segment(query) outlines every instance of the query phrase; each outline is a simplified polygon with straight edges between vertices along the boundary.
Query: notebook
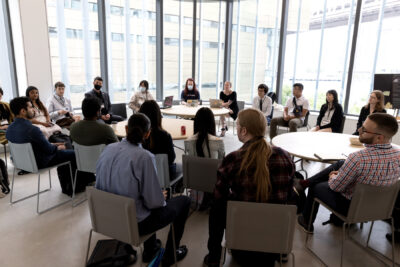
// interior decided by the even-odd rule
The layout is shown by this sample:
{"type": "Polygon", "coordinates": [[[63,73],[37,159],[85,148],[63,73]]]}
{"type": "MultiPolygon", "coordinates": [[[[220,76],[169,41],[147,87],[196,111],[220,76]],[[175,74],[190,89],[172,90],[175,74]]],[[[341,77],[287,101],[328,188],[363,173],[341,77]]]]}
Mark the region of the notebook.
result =
{"type": "Polygon", "coordinates": [[[323,152],[317,152],[319,153],[314,153],[314,156],[320,160],[323,161],[333,161],[344,160],[346,159],[346,155],[342,154],[335,153],[323,152]]]}

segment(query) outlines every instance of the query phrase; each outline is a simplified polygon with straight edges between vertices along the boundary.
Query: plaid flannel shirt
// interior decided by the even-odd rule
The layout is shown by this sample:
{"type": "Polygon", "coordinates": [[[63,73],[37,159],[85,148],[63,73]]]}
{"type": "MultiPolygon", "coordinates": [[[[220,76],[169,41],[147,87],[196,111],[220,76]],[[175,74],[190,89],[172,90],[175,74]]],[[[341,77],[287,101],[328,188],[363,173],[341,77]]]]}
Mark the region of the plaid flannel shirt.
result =
{"type": "MultiPolygon", "coordinates": [[[[240,166],[245,152],[251,141],[247,141],[240,149],[229,154],[224,158],[217,174],[217,181],[215,186],[214,195],[217,200],[232,200],[252,202],[256,202],[256,197],[257,187],[253,180],[252,171],[250,170],[249,176],[239,175],[240,166]]],[[[288,152],[278,147],[272,147],[272,154],[267,163],[269,168],[272,191],[268,201],[270,203],[284,204],[287,202],[290,189],[291,191],[292,180],[294,176],[295,166],[288,152]]]]}
{"type": "Polygon", "coordinates": [[[392,147],[390,143],[386,144],[367,144],[364,149],[350,154],[338,172],[338,175],[329,180],[329,185],[332,190],[337,192],[341,192],[344,197],[351,199],[357,183],[369,184],[377,186],[389,186],[396,182],[400,176],[400,150],[392,147]]]}

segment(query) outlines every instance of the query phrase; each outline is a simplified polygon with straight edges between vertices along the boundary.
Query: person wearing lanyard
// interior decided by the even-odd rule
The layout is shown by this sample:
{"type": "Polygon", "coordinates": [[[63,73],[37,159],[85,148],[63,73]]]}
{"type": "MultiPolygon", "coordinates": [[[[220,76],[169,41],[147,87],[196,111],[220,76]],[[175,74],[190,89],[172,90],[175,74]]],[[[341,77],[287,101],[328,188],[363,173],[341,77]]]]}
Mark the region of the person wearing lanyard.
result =
{"type": "Polygon", "coordinates": [[[49,113],[51,119],[57,123],[60,119],[69,118],[73,119],[75,121],[81,120],[79,115],[73,115],[72,111],[73,111],[72,107],[71,102],[70,100],[64,97],[65,87],[64,83],[63,83],[59,81],[55,83],[54,89],[55,87],[54,95],[49,98],[47,102],[47,109],[49,113]]]}
{"type": "Polygon", "coordinates": [[[326,104],[322,105],[320,111],[317,121],[316,126],[309,131],[329,132],[340,133],[341,129],[341,126],[343,118],[343,111],[342,107],[338,102],[338,93],[334,90],[329,90],[326,94],[326,104]]]}
{"type": "Polygon", "coordinates": [[[260,84],[258,87],[258,95],[254,97],[252,107],[255,109],[259,109],[263,114],[266,117],[270,116],[272,109],[272,100],[267,94],[269,90],[268,86],[265,84],[260,84]]]}

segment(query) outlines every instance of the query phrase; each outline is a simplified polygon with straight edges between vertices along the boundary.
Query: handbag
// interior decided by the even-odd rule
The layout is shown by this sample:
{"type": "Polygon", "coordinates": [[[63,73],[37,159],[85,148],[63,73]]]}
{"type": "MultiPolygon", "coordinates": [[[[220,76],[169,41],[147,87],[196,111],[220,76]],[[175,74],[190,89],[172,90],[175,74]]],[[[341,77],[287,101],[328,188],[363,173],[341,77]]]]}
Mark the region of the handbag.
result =
{"type": "Polygon", "coordinates": [[[60,119],[56,121],[56,124],[60,126],[62,128],[66,128],[70,126],[73,122],[74,122],[76,121],[72,118],[70,117],[66,117],[61,119],[60,119]]]}
{"type": "Polygon", "coordinates": [[[295,117],[301,117],[303,109],[303,107],[298,105],[297,105],[295,97],[293,97],[293,102],[294,106],[293,113],[295,117]]]}

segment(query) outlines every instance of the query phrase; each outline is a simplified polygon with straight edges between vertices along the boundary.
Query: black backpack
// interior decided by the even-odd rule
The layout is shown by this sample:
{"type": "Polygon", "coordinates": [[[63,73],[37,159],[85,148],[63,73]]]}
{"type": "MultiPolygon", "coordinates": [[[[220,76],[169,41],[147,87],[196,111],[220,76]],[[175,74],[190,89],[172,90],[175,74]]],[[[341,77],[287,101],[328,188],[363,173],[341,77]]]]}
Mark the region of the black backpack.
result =
{"type": "Polygon", "coordinates": [[[89,267],[120,267],[132,265],[137,261],[136,252],[131,245],[124,243],[114,239],[110,239],[106,240],[99,240],[96,245],[86,266],[89,267]]]}

